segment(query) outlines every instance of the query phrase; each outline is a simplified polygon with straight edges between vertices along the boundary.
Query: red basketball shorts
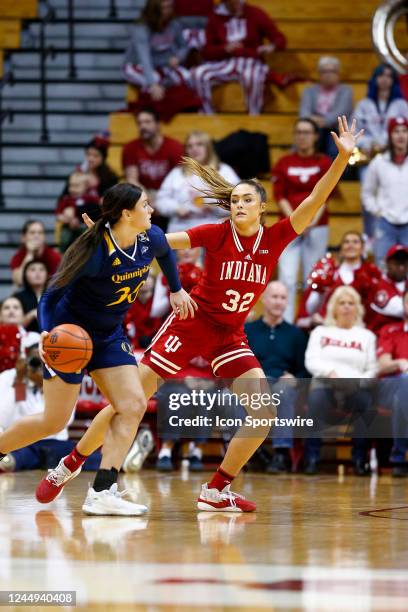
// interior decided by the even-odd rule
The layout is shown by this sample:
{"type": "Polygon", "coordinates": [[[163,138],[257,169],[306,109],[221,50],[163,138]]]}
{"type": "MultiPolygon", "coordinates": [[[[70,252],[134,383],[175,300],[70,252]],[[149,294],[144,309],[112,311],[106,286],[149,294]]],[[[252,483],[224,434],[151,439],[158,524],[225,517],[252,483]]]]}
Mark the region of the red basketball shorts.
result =
{"type": "Polygon", "coordinates": [[[187,366],[193,358],[200,356],[209,362],[215,376],[225,378],[235,378],[254,368],[262,368],[250,348],[243,327],[236,330],[229,330],[225,326],[217,325],[196,312],[194,319],[190,318],[183,320],[178,319],[174,313],[169,316],[159,330],[142,358],[141,363],[147,365],[163,378],[181,377],[183,368],[187,366]]]}

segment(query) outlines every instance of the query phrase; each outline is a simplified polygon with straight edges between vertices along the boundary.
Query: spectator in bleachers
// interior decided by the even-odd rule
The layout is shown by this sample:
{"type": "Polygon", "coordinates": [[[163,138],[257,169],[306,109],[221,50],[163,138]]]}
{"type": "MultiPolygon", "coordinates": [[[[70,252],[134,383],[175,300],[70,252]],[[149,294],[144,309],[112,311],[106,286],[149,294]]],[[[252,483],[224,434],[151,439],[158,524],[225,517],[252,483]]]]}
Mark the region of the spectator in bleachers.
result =
{"type": "MultiPolygon", "coordinates": [[[[288,299],[288,292],[284,284],[278,281],[272,281],[265,289],[262,300],[264,307],[264,315],[255,321],[245,325],[245,331],[251,349],[259,361],[271,385],[271,393],[279,392],[280,398],[280,403],[277,409],[277,416],[283,419],[294,418],[298,393],[295,385],[288,384],[292,380],[309,376],[304,364],[305,353],[307,341],[306,336],[300,329],[284,320],[284,312],[286,308],[288,299]]],[[[289,471],[290,467],[290,451],[293,447],[293,438],[290,427],[286,428],[274,428],[272,442],[274,453],[272,460],[266,467],[266,472],[273,474],[289,471]]]]}
{"type": "Polygon", "coordinates": [[[155,284],[155,278],[151,273],[146,280],[145,284],[141,288],[136,299],[126,314],[124,322],[126,328],[127,334],[131,341],[133,349],[145,349],[150,343],[152,339],[157,332],[163,322],[160,316],[152,317],[152,307],[155,284]]]}
{"type": "MultiPolygon", "coordinates": [[[[178,270],[181,284],[185,290],[189,293],[198,282],[202,274],[202,269],[198,264],[202,249],[198,248],[177,250],[176,255],[178,263],[178,270]]],[[[170,294],[167,282],[163,274],[159,272],[156,283],[151,311],[152,317],[163,317],[168,315],[170,311],[170,294]]]]}
{"type": "MultiPolygon", "coordinates": [[[[280,211],[280,218],[289,217],[301,202],[309,195],[316,184],[328,169],[331,164],[331,160],[328,156],[315,152],[318,138],[318,128],[314,121],[307,119],[297,119],[294,130],[294,152],[280,158],[272,170],[272,180],[274,191],[274,198],[280,211]]],[[[279,279],[284,283],[288,290],[288,304],[285,314],[285,319],[290,322],[294,320],[296,297],[297,282],[300,264],[302,264],[303,283],[305,285],[313,264],[326,253],[328,238],[328,212],[326,207],[322,207],[317,214],[313,222],[306,231],[289,245],[282,254],[279,261],[279,279]]]]}
{"type": "Polygon", "coordinates": [[[376,285],[375,283],[369,299],[369,306],[367,314],[367,327],[377,335],[385,325],[398,322],[404,317],[403,304],[403,297],[404,293],[408,287],[408,245],[400,245],[391,246],[386,256],[386,272],[376,285]]]}
{"type": "MultiPolygon", "coordinates": [[[[137,113],[136,118],[140,137],[131,141],[124,146],[122,153],[122,163],[125,173],[126,180],[130,183],[142,186],[149,196],[151,205],[155,206],[156,194],[167,174],[180,163],[184,150],[183,145],[178,141],[161,134],[159,117],[153,109],[144,109],[137,113]]],[[[167,224],[167,220],[154,214],[154,222],[164,228],[167,224]]]]}
{"type": "MultiPolygon", "coordinates": [[[[44,411],[44,399],[42,386],[43,382],[43,374],[42,363],[38,352],[38,336],[34,343],[28,344],[25,352],[18,360],[15,367],[3,371],[0,375],[0,394],[1,398],[0,411],[0,430],[8,428],[11,424],[22,417],[44,411]]],[[[29,470],[50,468],[64,456],[72,450],[74,443],[68,440],[68,430],[66,428],[57,434],[6,455],[0,465],[0,472],[14,472],[22,470],[29,470]]]]}
{"type": "MultiPolygon", "coordinates": [[[[397,72],[390,64],[380,64],[374,71],[368,83],[367,96],[357,104],[354,113],[357,123],[365,132],[359,143],[359,148],[369,160],[387,147],[388,135],[387,129],[390,118],[401,117],[408,118],[408,102],[403,99],[397,72]]],[[[374,237],[375,225],[375,219],[373,215],[363,208],[364,232],[369,241],[369,248],[374,237]]],[[[359,169],[360,179],[363,183],[367,166],[362,164],[359,169]]]]}
{"type": "Polygon", "coordinates": [[[284,35],[280,32],[273,21],[262,9],[248,4],[241,0],[225,0],[216,6],[209,18],[206,30],[206,44],[203,50],[205,62],[191,71],[193,84],[203,103],[203,111],[211,115],[214,111],[212,103],[212,88],[219,84],[237,80],[243,88],[248,114],[257,115],[262,111],[264,99],[264,87],[269,71],[266,59],[269,54],[285,48],[286,42],[284,35]]]}
{"type": "Polygon", "coordinates": [[[179,20],[174,18],[173,4],[172,0],[147,0],[141,19],[134,27],[132,37],[126,52],[123,69],[124,76],[127,81],[148,92],[154,101],[161,101],[164,97],[166,88],[172,85],[190,85],[190,71],[183,65],[189,50],[187,42],[183,35],[183,29],[179,20]]]}
{"type": "MultiPolygon", "coordinates": [[[[370,389],[356,381],[355,385],[344,379],[365,379],[374,378],[377,372],[376,349],[376,337],[372,332],[364,328],[363,319],[364,310],[360,296],[353,287],[338,287],[332,295],[328,303],[327,314],[323,325],[315,328],[310,335],[305,357],[305,364],[313,379],[308,399],[308,414],[313,419],[315,424],[332,423],[331,417],[341,398],[346,408],[356,419],[354,433],[352,455],[355,475],[367,475],[366,465],[368,448],[368,438],[359,437],[364,429],[362,421],[367,420],[372,410],[372,397],[370,389]]],[[[321,438],[306,438],[305,445],[305,474],[317,474],[320,455],[321,438]]]]}
{"type": "Polygon", "coordinates": [[[37,307],[42,294],[47,284],[48,278],[48,271],[43,261],[34,259],[26,264],[23,273],[23,289],[13,295],[21,302],[24,311],[23,326],[28,331],[40,332],[37,316],[37,307]]]}
{"type": "Polygon", "coordinates": [[[105,191],[116,184],[119,179],[118,175],[114,172],[107,162],[108,151],[109,147],[109,140],[104,136],[95,136],[88,144],[85,151],[85,161],[76,169],[88,176],[89,183],[88,187],[97,191],[100,197],[103,197],[105,191]]]}
{"type": "Polygon", "coordinates": [[[408,244],[408,116],[391,119],[388,125],[389,141],[388,149],[383,153],[376,156],[368,166],[362,186],[362,203],[366,211],[376,217],[373,248],[377,266],[383,267],[387,251],[395,244],[408,244]]]}
{"type": "Polygon", "coordinates": [[[319,126],[319,149],[333,158],[338,154],[330,133],[333,130],[337,132],[338,124],[337,118],[344,115],[350,117],[353,110],[353,93],[351,87],[340,82],[340,62],[338,58],[329,56],[324,56],[319,59],[317,67],[319,82],[306,88],[303,92],[299,112],[299,117],[311,118],[319,126]]]}
{"type": "Polygon", "coordinates": [[[297,325],[305,329],[309,329],[321,323],[326,315],[326,309],[329,298],[338,286],[352,286],[362,297],[364,306],[367,312],[368,306],[368,300],[374,288],[381,278],[381,272],[374,264],[364,259],[364,241],[360,233],[356,231],[347,231],[341,241],[338,260],[330,254],[316,262],[308,279],[308,287],[303,295],[298,314],[297,325]]]}
{"type": "Polygon", "coordinates": [[[68,185],[68,193],[62,196],[57,203],[56,216],[59,228],[59,247],[61,252],[64,253],[74,240],[82,234],[86,229],[81,216],[83,213],[87,213],[94,222],[100,217],[100,196],[96,188],[89,185],[93,182],[89,174],[76,171],[70,175],[68,185]]]}
{"type": "Polygon", "coordinates": [[[15,367],[18,357],[24,353],[26,347],[39,341],[39,333],[26,330],[23,325],[24,319],[24,312],[21,302],[16,297],[12,296],[5,299],[0,306],[0,372],[15,367]]]}
{"type": "Polygon", "coordinates": [[[33,259],[44,261],[50,276],[56,272],[61,259],[60,253],[46,244],[45,228],[42,222],[37,220],[28,220],[23,226],[22,231],[21,246],[11,259],[10,263],[10,267],[12,271],[12,278],[13,282],[17,287],[21,287],[23,282],[23,272],[26,264],[33,259]]]}
{"type": "MultiPolygon", "coordinates": [[[[171,170],[163,182],[157,194],[155,202],[155,208],[163,217],[169,217],[168,232],[183,231],[200,224],[207,223],[215,223],[226,217],[226,213],[221,209],[206,203],[205,199],[200,195],[199,190],[206,187],[202,180],[195,175],[189,173],[183,165],[179,165],[171,170]]],[[[228,165],[221,162],[215,152],[213,144],[208,134],[200,131],[192,131],[185,139],[185,154],[201,164],[212,168],[218,171],[224,179],[233,184],[239,183],[239,178],[233,169],[228,165]]]]}
{"type": "Polygon", "coordinates": [[[175,14],[179,19],[183,29],[183,35],[190,50],[193,49],[201,49],[205,44],[205,30],[208,18],[212,11],[214,6],[214,0],[196,0],[192,3],[191,0],[174,0],[174,10],[175,14]]]}
{"type": "Polygon", "coordinates": [[[403,298],[404,320],[399,323],[390,324],[381,329],[378,344],[378,350],[379,376],[386,377],[381,381],[387,384],[391,390],[391,400],[393,435],[394,439],[390,459],[393,465],[392,475],[396,477],[408,476],[408,465],[406,455],[408,448],[408,405],[407,401],[408,393],[408,290],[405,290],[403,298]]]}

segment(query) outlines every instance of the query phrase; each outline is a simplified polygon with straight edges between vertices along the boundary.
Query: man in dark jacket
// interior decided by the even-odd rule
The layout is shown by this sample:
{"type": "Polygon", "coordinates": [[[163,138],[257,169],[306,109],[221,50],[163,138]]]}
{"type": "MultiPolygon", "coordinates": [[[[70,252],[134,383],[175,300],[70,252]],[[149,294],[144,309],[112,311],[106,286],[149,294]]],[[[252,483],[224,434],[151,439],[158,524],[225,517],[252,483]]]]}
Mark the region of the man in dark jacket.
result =
{"type": "MultiPolygon", "coordinates": [[[[310,377],[304,365],[304,359],[307,342],[305,334],[296,326],[287,322],[283,318],[288,299],[288,293],[284,284],[278,281],[272,281],[267,287],[263,295],[264,313],[263,317],[253,322],[246,324],[245,329],[250,347],[259,361],[267,377],[273,381],[273,391],[280,393],[280,403],[277,416],[286,419],[295,417],[295,407],[298,395],[294,379],[310,377]]],[[[289,450],[294,446],[290,427],[275,428],[273,432],[273,443],[274,453],[271,463],[267,466],[266,471],[273,474],[287,471],[290,464],[289,450]]]]}

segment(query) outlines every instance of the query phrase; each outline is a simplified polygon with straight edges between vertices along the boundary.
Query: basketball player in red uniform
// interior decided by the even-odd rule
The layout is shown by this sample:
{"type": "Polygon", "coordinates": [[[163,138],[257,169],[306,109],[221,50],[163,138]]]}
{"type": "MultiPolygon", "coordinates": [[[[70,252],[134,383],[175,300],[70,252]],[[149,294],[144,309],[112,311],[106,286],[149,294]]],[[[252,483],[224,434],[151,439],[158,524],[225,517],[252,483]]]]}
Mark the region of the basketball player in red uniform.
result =
{"type": "MultiPolygon", "coordinates": [[[[200,355],[209,361],[215,375],[235,379],[232,388],[234,393],[258,394],[263,391],[264,375],[262,368],[250,349],[243,328],[247,314],[257,301],[270,279],[279,257],[285,247],[306,229],[341,177],[354,147],[362,132],[355,134],[355,123],[348,129],[347,120],[339,117],[339,136],[332,134],[339,153],[329,169],[316,185],[312,192],[289,217],[269,227],[262,226],[261,219],[266,207],[266,192],[256,180],[243,181],[234,187],[212,169],[203,167],[193,160],[186,160],[188,169],[202,178],[208,186],[203,195],[217,201],[218,205],[230,211],[231,219],[219,224],[206,225],[167,235],[168,242],[175,250],[202,246],[207,250],[203,275],[191,294],[199,307],[193,322],[170,315],[153,339],[139,366],[139,371],[146,397],[150,397],[157,389],[163,378],[175,377],[195,356],[200,355]]],[[[199,510],[238,512],[255,511],[256,505],[230,490],[231,482],[269,433],[270,426],[257,428],[256,437],[241,437],[239,433],[232,438],[223,461],[209,482],[203,485],[198,502],[199,510]]],[[[103,444],[106,449],[112,443],[105,435],[107,424],[114,414],[109,405],[97,416],[77,447],[80,456],[86,456],[103,444]]],[[[45,503],[55,498],[65,483],[56,486],[51,483],[58,479],[52,478],[45,503]]]]}

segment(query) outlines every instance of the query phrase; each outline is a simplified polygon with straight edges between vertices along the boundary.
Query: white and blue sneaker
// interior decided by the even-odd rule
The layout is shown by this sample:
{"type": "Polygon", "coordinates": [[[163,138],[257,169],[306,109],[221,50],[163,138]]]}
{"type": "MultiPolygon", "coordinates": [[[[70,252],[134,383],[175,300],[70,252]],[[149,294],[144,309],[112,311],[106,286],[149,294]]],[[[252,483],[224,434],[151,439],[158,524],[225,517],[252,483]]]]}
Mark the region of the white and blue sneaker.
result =
{"type": "Polygon", "coordinates": [[[82,510],[88,515],[105,516],[117,515],[120,516],[140,516],[146,513],[148,509],[145,505],[138,504],[123,499],[127,492],[126,490],[119,492],[117,482],[108,489],[98,492],[91,487],[88,491],[82,510]]]}

